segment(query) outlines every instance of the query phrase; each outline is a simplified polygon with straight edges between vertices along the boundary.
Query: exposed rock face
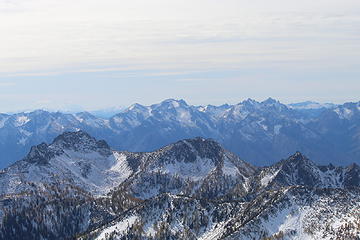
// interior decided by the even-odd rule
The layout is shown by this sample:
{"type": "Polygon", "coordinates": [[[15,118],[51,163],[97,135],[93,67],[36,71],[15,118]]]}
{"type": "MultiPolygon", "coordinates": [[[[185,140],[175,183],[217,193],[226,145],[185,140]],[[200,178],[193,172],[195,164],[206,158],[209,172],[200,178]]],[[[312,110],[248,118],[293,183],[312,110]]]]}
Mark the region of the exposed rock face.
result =
{"type": "Polygon", "coordinates": [[[25,159],[27,161],[30,163],[47,164],[48,164],[51,158],[55,157],[55,153],[53,151],[49,150],[48,145],[45,143],[43,143],[32,147],[29,153],[25,159]]]}
{"type": "Polygon", "coordinates": [[[152,152],[142,152],[138,153],[114,151],[103,141],[99,141],[82,131],[64,133],[56,138],[50,145],[42,144],[32,147],[27,157],[0,172],[0,239],[204,239],[337,239],[358,239],[360,230],[360,174],[359,165],[353,164],[347,167],[325,166],[318,166],[299,151],[288,158],[268,167],[259,168],[248,164],[213,140],[200,137],[179,141],[152,152]]]}

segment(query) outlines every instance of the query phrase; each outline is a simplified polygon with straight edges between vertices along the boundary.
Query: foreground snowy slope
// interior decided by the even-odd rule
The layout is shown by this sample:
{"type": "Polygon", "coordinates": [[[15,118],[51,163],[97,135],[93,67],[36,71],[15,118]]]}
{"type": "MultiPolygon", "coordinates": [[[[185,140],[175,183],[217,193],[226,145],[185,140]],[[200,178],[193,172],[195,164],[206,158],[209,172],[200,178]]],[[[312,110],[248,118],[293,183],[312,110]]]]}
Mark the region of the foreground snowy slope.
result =
{"type": "Polygon", "coordinates": [[[355,164],[345,168],[329,166],[325,167],[318,167],[299,152],[289,158],[280,162],[274,166],[258,170],[249,181],[250,186],[244,195],[242,188],[232,188],[227,196],[223,196],[214,201],[208,198],[197,198],[181,195],[163,194],[150,199],[118,217],[113,221],[88,233],[84,239],[88,236],[92,239],[123,239],[140,237],[144,239],[229,239],[244,239],[248,240],[257,239],[307,239],[311,240],[324,239],[351,239],[355,240],[360,238],[360,168],[355,164]]]}
{"type": "Polygon", "coordinates": [[[338,189],[320,189],[316,190],[303,187],[286,187],[275,193],[271,192],[262,194],[250,202],[233,201],[227,202],[213,202],[181,196],[165,194],[152,199],[127,212],[108,224],[88,233],[79,239],[136,239],[140,238],[145,239],[200,239],[204,240],[227,239],[239,239],[243,240],[262,239],[307,239],[311,240],[324,239],[360,239],[360,204],[359,189],[344,190],[338,189]]]}
{"type": "Polygon", "coordinates": [[[0,239],[262,239],[358,239],[360,235],[360,168],[356,163],[346,167],[318,166],[299,152],[269,167],[257,168],[243,161],[211,139],[197,138],[181,140],[152,152],[122,152],[111,150],[105,141],[99,141],[82,131],[64,133],[55,138],[51,144],[42,144],[32,147],[27,156],[4,170],[0,174],[0,239]]]}
{"type": "Polygon", "coordinates": [[[50,145],[42,144],[32,147],[28,155],[22,160],[4,170],[0,174],[0,194],[18,194],[26,190],[33,189],[43,189],[45,184],[55,185],[59,182],[66,184],[72,184],[95,195],[104,194],[114,187],[118,185],[132,174],[133,171],[127,163],[125,154],[110,150],[109,146],[103,141],[98,141],[84,132],[80,131],[76,133],[66,132],[55,139],[50,145]]]}

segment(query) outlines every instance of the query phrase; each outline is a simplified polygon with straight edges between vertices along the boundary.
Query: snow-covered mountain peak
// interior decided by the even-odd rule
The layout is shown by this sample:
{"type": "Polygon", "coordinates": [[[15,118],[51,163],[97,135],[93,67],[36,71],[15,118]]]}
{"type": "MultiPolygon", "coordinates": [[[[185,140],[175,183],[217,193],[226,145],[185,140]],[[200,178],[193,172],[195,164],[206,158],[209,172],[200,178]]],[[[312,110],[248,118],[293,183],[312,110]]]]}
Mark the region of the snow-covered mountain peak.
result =
{"type": "Polygon", "coordinates": [[[287,105],[283,104],[279,101],[275,99],[271,98],[268,98],[268,99],[260,103],[261,104],[261,108],[266,111],[275,111],[275,113],[279,113],[290,112],[290,110],[287,105]]]}
{"type": "Polygon", "coordinates": [[[131,112],[129,111],[138,112],[142,112],[147,110],[147,107],[142,105],[138,103],[136,103],[132,105],[129,108],[125,109],[125,112],[131,112]]]}
{"type": "Polygon", "coordinates": [[[312,186],[316,186],[321,180],[321,174],[319,168],[310,160],[306,156],[299,152],[296,153],[285,160],[283,160],[271,167],[264,169],[261,174],[261,186],[267,186],[271,183],[282,186],[301,185],[312,186]]]}
{"type": "Polygon", "coordinates": [[[300,167],[298,166],[305,167],[313,167],[317,165],[298,150],[296,153],[292,155],[288,158],[278,163],[280,165],[283,167],[287,166],[290,167],[300,167]]]}
{"type": "Polygon", "coordinates": [[[355,102],[351,102],[338,106],[332,110],[339,116],[340,119],[351,120],[358,120],[360,115],[360,102],[354,103],[355,102]]]}
{"type": "Polygon", "coordinates": [[[96,140],[83,131],[61,134],[49,145],[44,143],[32,148],[26,161],[19,161],[0,172],[0,239],[129,239],[286,239],[358,239],[360,226],[359,210],[360,204],[360,166],[354,164],[346,168],[329,165],[324,167],[315,166],[306,156],[299,152],[273,166],[265,168],[255,168],[240,159],[213,140],[200,137],[182,140],[152,152],[142,152],[136,153],[111,151],[110,155],[99,154],[98,149],[108,149],[107,143],[96,140]],[[84,145],[83,149],[76,144],[84,145]]]}
{"type": "Polygon", "coordinates": [[[353,164],[347,167],[337,167],[332,165],[324,166],[318,166],[301,153],[298,152],[288,158],[268,168],[263,169],[259,175],[260,177],[260,185],[264,187],[271,186],[286,186],[301,185],[309,187],[348,188],[360,186],[360,166],[353,164]]]}
{"type": "Polygon", "coordinates": [[[269,98],[265,100],[262,102],[261,101],[262,104],[271,105],[277,104],[281,103],[277,100],[270,97],[269,98]]]}
{"type": "Polygon", "coordinates": [[[140,171],[136,170],[134,175],[125,183],[130,186],[131,193],[136,197],[142,199],[148,199],[161,193],[168,192],[175,194],[188,194],[192,196],[203,196],[207,195],[210,198],[216,198],[224,195],[229,189],[234,188],[238,183],[243,189],[247,178],[254,173],[255,168],[239,159],[237,156],[223,149],[222,146],[213,140],[197,137],[197,138],[182,140],[164,147],[154,152],[144,153],[140,159],[141,163],[139,167],[140,171]]]}
{"type": "Polygon", "coordinates": [[[49,145],[45,143],[40,144],[32,147],[31,148],[28,154],[24,159],[26,161],[30,163],[44,164],[48,164],[51,159],[62,154],[67,150],[85,153],[96,152],[100,154],[106,156],[110,156],[111,152],[110,148],[106,142],[102,140],[97,140],[85,132],[83,131],[78,131],[76,132],[66,132],[62,134],[55,138],[53,142],[49,145]]]}
{"type": "Polygon", "coordinates": [[[249,98],[245,100],[240,103],[240,104],[245,105],[252,105],[259,104],[259,102],[253,99],[249,98]]]}
{"type": "Polygon", "coordinates": [[[300,174],[299,177],[307,177],[307,176],[312,174],[315,168],[317,168],[316,164],[300,152],[298,151],[287,159],[280,162],[279,165],[282,171],[286,172],[288,174],[292,174],[297,171],[300,174]]]}
{"type": "Polygon", "coordinates": [[[49,146],[45,143],[43,143],[36,146],[31,147],[31,149],[27,156],[26,156],[24,160],[30,163],[34,163],[41,164],[41,165],[48,164],[51,159],[55,157],[56,154],[61,154],[62,152],[62,150],[58,149],[60,150],[56,151],[49,149],[49,146]]]}
{"type": "Polygon", "coordinates": [[[150,107],[152,110],[153,111],[157,113],[168,115],[172,113],[182,112],[186,111],[187,113],[190,109],[190,106],[183,100],[182,99],[178,100],[174,99],[166,99],[160,103],[152,105],[150,107]]]}
{"type": "Polygon", "coordinates": [[[176,108],[181,107],[188,107],[188,104],[182,99],[177,100],[175,99],[167,99],[163,101],[158,105],[163,106],[176,108]]]}
{"type": "Polygon", "coordinates": [[[80,130],[81,131],[73,132],[65,132],[54,139],[54,140],[50,147],[53,148],[67,149],[77,151],[82,151],[87,152],[96,151],[104,155],[109,155],[111,152],[109,145],[103,140],[97,140],[84,131],[80,130]]]}
{"type": "Polygon", "coordinates": [[[215,162],[218,161],[221,156],[224,152],[223,148],[218,143],[211,139],[207,139],[200,137],[195,137],[197,138],[183,140],[179,141],[174,144],[172,144],[167,147],[165,147],[168,152],[175,156],[176,159],[181,159],[187,162],[195,161],[199,157],[203,159],[210,159],[215,162]]]}

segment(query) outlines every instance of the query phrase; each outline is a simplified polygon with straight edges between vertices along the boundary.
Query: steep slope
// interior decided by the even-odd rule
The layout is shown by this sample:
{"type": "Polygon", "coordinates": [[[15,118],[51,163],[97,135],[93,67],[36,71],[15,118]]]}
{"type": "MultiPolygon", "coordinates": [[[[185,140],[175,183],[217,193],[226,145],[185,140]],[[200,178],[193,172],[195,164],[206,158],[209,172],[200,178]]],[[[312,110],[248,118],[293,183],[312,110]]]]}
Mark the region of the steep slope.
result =
{"type": "Polygon", "coordinates": [[[110,119],[111,126],[119,132],[121,137],[125,141],[109,141],[109,143],[117,149],[136,151],[152,151],[169,144],[182,139],[200,136],[210,138],[218,136],[216,128],[214,124],[207,115],[199,111],[182,100],[167,99],[159,104],[155,104],[147,107],[136,104],[132,106],[123,112],[115,116],[110,119]]]}
{"type": "MultiPolygon", "coordinates": [[[[242,181],[225,190],[225,194],[212,195],[196,194],[180,191],[181,183],[174,184],[172,179],[155,182],[162,186],[162,191],[153,191],[153,182],[146,174],[145,181],[137,180],[143,178],[142,174],[130,176],[125,188],[120,188],[120,192],[133,188],[134,184],[146,185],[141,190],[127,193],[143,200],[129,211],[118,215],[111,221],[80,236],[79,239],[192,239],[335,239],[358,239],[360,235],[360,202],[359,167],[355,164],[348,167],[318,166],[298,151],[289,158],[269,167],[253,171],[243,167],[246,173],[253,173],[246,178],[246,187],[242,187],[242,181]],[[152,194],[148,195],[148,189],[152,194]]],[[[203,156],[200,152],[205,150],[205,154],[220,152],[207,150],[216,148],[216,143],[209,142],[205,145],[201,144],[201,139],[193,139],[179,142],[156,152],[156,166],[159,171],[168,173],[166,166],[169,162],[167,155],[162,152],[171,150],[170,159],[178,159],[191,158],[191,154],[186,150],[184,143],[190,143],[197,156],[203,156]]],[[[142,172],[152,169],[152,157],[142,172]]],[[[188,169],[184,167],[183,176],[190,178],[188,169]]],[[[211,184],[212,188],[217,189],[219,185],[216,181],[211,184]]],[[[206,166],[206,157],[200,161],[206,166]]],[[[202,174],[197,173],[196,177],[201,179],[202,174]]],[[[111,197],[116,198],[117,194],[116,190],[111,197]]],[[[217,176],[217,181],[222,182],[221,177],[217,176]]],[[[211,159],[219,159],[217,156],[211,159]]],[[[240,179],[244,178],[239,174],[240,179]]]]}
{"type": "Polygon", "coordinates": [[[0,168],[4,168],[24,156],[30,150],[31,146],[39,144],[43,142],[49,143],[57,136],[62,133],[68,131],[76,131],[80,129],[90,132],[97,137],[101,137],[111,132],[107,120],[100,119],[86,113],[72,114],[66,114],[58,112],[54,113],[46,112],[48,111],[37,110],[37,111],[26,113],[20,113],[3,117],[0,121],[0,168]]]}
{"type": "Polygon", "coordinates": [[[333,157],[335,157],[342,160],[346,165],[351,164],[354,160],[360,159],[360,125],[359,127],[360,119],[360,102],[355,103],[347,103],[340,105],[333,109],[329,109],[322,113],[316,120],[317,121],[312,121],[308,124],[310,128],[317,129],[317,132],[323,136],[329,143],[329,149],[333,149],[333,157]]]}
{"type": "Polygon", "coordinates": [[[236,216],[231,218],[222,226],[207,233],[206,239],[302,239],[307,239],[311,240],[322,239],[344,239],[355,240],[360,238],[360,193],[359,188],[347,190],[341,189],[315,189],[298,186],[296,187],[287,187],[275,193],[269,193],[259,196],[253,201],[236,216]]]}
{"type": "Polygon", "coordinates": [[[107,193],[111,187],[116,186],[132,174],[132,170],[127,164],[125,155],[117,152],[111,151],[106,142],[96,140],[83,131],[73,133],[67,132],[57,137],[49,146],[45,143],[32,147],[28,155],[22,160],[0,172],[0,194],[17,194],[23,191],[36,188],[39,189],[43,188],[43,184],[55,185],[59,181],[65,184],[71,184],[97,195],[107,193]]]}
{"type": "Polygon", "coordinates": [[[324,166],[318,166],[313,162],[299,152],[298,152],[285,160],[281,161],[273,166],[263,169],[258,176],[258,183],[263,187],[269,187],[273,188],[277,186],[281,187],[298,185],[310,187],[333,188],[341,188],[360,187],[359,182],[356,176],[357,176],[360,169],[358,165],[354,164],[348,167],[336,167],[332,165],[324,166]]]}
{"type": "Polygon", "coordinates": [[[98,198],[108,193],[132,174],[131,166],[127,164],[126,155],[111,150],[106,142],[97,140],[82,131],[76,132],[66,132],[59,136],[49,145],[45,143],[32,147],[28,155],[22,160],[1,171],[0,176],[0,218],[1,222],[0,233],[0,239],[67,239],[111,217],[111,212],[96,202],[98,198]]]}
{"type": "Polygon", "coordinates": [[[82,131],[64,133],[55,138],[51,144],[42,144],[32,147],[28,156],[0,172],[0,239],[180,239],[279,239],[358,239],[360,235],[360,167],[355,164],[346,167],[318,166],[299,152],[272,166],[261,168],[257,168],[243,161],[211,139],[197,138],[182,140],[152,152],[120,152],[111,150],[105,141],[99,141],[82,131]]]}
{"type": "Polygon", "coordinates": [[[229,201],[221,202],[164,194],[158,196],[148,200],[137,207],[119,216],[114,220],[79,237],[79,239],[96,239],[100,240],[115,239],[196,239],[210,240],[221,239],[305,239],[313,240],[322,239],[338,239],[357,240],[360,236],[360,188],[347,189],[329,188],[312,188],[300,186],[289,186],[277,190],[273,190],[260,193],[250,202],[236,201],[229,201]]]}
{"type": "Polygon", "coordinates": [[[10,239],[22,238],[37,239],[67,238],[95,227],[114,218],[117,214],[125,212],[149,199],[164,194],[171,193],[209,199],[220,197],[236,185],[242,185],[245,192],[248,180],[254,173],[256,168],[244,162],[212,140],[199,138],[185,140],[172,144],[154,152],[142,153],[119,152],[111,150],[105,141],[99,141],[82,131],[64,133],[55,138],[51,144],[42,144],[32,147],[28,155],[22,160],[3,170],[0,174],[0,218],[2,222],[0,229],[0,237],[10,239]]]}
{"type": "Polygon", "coordinates": [[[146,199],[162,193],[168,193],[212,199],[224,195],[231,189],[240,185],[244,192],[246,191],[249,177],[254,174],[255,168],[249,164],[241,160],[233,154],[225,150],[217,143],[208,139],[197,138],[191,139],[183,140],[165,147],[155,152],[144,154],[139,165],[139,171],[130,177],[119,187],[121,192],[127,192],[137,198],[146,199]]]}
{"type": "Polygon", "coordinates": [[[222,203],[176,195],[166,194],[161,194],[144,202],[144,203],[117,217],[116,219],[101,227],[89,232],[85,235],[78,237],[83,240],[87,238],[94,239],[136,239],[140,237],[144,239],[199,239],[216,226],[221,224],[225,221],[236,211],[242,211],[243,205],[238,202],[226,202],[222,203]]]}

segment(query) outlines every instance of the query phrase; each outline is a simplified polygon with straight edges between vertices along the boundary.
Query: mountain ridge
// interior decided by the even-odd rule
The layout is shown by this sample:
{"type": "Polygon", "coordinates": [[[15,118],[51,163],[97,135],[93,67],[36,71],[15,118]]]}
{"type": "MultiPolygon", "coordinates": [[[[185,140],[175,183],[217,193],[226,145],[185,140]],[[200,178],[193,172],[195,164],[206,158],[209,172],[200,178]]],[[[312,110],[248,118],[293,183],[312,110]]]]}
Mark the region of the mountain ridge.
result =
{"type": "Polygon", "coordinates": [[[84,239],[130,239],[134,238],[153,239],[247,239],[283,236],[287,239],[329,239],[325,236],[334,237],[353,236],[347,239],[356,239],[360,230],[360,219],[356,210],[360,205],[360,167],[355,163],[347,167],[318,166],[301,153],[297,152],[288,158],[268,167],[255,167],[223,148],[220,144],[213,140],[200,137],[181,140],[152,152],[144,152],[136,153],[111,150],[106,142],[96,139],[84,131],[64,132],[55,138],[51,145],[41,144],[37,147],[41,153],[48,151],[57,151],[52,155],[48,155],[47,162],[43,163],[44,154],[33,154],[33,149],[26,157],[0,172],[0,220],[0,238],[9,239],[65,239],[69,238],[84,239]],[[322,225],[315,220],[320,217],[326,224],[322,225]],[[326,212],[331,205],[331,214],[326,212]],[[31,156],[33,161],[26,161],[31,156]],[[296,224],[301,221],[302,225],[296,224]]]}
{"type": "Polygon", "coordinates": [[[261,102],[249,99],[235,105],[207,106],[195,106],[189,105],[183,100],[168,99],[161,103],[148,106],[136,104],[128,108],[108,119],[99,118],[89,113],[84,112],[71,114],[56,112],[38,111],[0,116],[0,167],[5,167],[25,155],[31,146],[44,142],[49,143],[58,135],[66,131],[72,131],[83,130],[98,138],[105,139],[113,149],[135,151],[151,151],[179,140],[198,136],[214,139],[236,154],[258,166],[262,166],[272,164],[279,159],[284,158],[296,151],[300,150],[320,164],[348,165],[360,156],[360,149],[356,146],[360,143],[359,130],[360,103],[348,103],[327,108],[298,110],[271,98],[261,102]]]}

